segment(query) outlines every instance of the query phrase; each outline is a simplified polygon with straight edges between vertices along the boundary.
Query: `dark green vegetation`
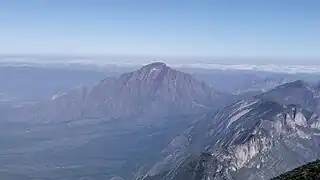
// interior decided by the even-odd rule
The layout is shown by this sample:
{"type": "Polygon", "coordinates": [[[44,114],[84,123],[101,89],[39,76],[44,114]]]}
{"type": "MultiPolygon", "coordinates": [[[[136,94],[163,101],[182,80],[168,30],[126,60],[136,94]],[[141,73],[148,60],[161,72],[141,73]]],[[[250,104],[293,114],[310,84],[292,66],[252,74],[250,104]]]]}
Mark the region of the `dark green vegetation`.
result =
{"type": "Polygon", "coordinates": [[[277,177],[272,179],[273,180],[320,180],[320,160],[315,160],[317,161],[312,162],[297,168],[289,172],[283,174],[277,177]]]}

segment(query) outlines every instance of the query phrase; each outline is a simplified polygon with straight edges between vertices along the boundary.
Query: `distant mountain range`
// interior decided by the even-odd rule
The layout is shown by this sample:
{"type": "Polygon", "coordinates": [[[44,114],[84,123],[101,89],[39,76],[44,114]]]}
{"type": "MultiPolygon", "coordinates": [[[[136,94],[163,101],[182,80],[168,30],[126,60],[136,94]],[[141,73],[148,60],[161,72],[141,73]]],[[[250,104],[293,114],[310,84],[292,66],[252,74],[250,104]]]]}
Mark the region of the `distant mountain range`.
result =
{"type": "Polygon", "coordinates": [[[270,91],[246,100],[240,101],[217,112],[209,114],[189,127],[189,129],[173,139],[171,144],[163,151],[165,158],[157,163],[147,174],[140,179],[148,180],[200,180],[211,179],[218,180],[247,179],[245,180],[269,179],[294,168],[320,157],[320,119],[318,114],[312,111],[319,108],[318,91],[313,87],[302,81],[294,81],[280,86],[270,91]]]}
{"type": "Polygon", "coordinates": [[[112,77],[106,78],[96,85],[92,87],[81,87],[72,91],[61,94],[48,101],[38,103],[35,105],[22,107],[14,109],[8,118],[16,120],[41,121],[49,122],[54,121],[61,121],[85,118],[98,118],[111,119],[132,118],[144,116],[167,116],[171,114],[190,114],[218,108],[230,102],[235,99],[232,95],[220,92],[202,82],[197,80],[190,75],[170,68],[163,63],[152,63],[132,72],[123,74],[118,77],[112,77]]]}
{"type": "MultiPolygon", "coordinates": [[[[84,63],[83,64],[74,62],[63,64],[67,59],[63,58],[62,63],[51,57],[54,61],[49,64],[41,60],[35,63],[7,61],[0,62],[0,93],[14,98],[14,102],[7,101],[8,103],[15,104],[30,102],[42,101],[56,95],[70,91],[76,87],[83,86],[90,88],[102,79],[106,77],[117,77],[126,72],[130,72],[140,68],[140,65],[130,66],[126,66],[113,64],[97,66],[84,63]]],[[[309,74],[299,73],[295,74],[267,72],[254,71],[250,70],[216,69],[188,68],[180,67],[177,70],[190,74],[197,79],[205,82],[221,92],[226,92],[234,94],[239,94],[251,91],[267,91],[278,85],[300,79],[313,83],[319,79],[320,75],[315,73],[309,74]]]]}
{"type": "MultiPolygon", "coordinates": [[[[257,64],[256,59],[241,59],[242,64],[239,64],[239,59],[228,59],[229,63],[226,63],[226,59],[209,59],[205,58],[189,59],[184,58],[182,59],[163,57],[164,58],[158,57],[156,59],[167,59],[171,66],[177,68],[181,67],[186,68],[193,68],[226,70],[251,70],[255,71],[276,72],[295,73],[299,72],[306,73],[319,73],[319,63],[318,59],[310,60],[309,59],[309,63],[301,64],[304,61],[300,59],[291,59],[289,64],[279,64],[279,60],[275,59],[263,59],[262,64],[257,64]]],[[[51,65],[60,66],[74,64],[81,66],[95,66],[97,67],[115,65],[126,66],[130,66],[132,67],[147,63],[150,61],[150,57],[119,57],[115,56],[95,57],[50,56],[27,56],[14,55],[10,56],[0,56],[0,64],[6,64],[18,66],[24,65],[41,66],[53,66],[51,65]]]]}

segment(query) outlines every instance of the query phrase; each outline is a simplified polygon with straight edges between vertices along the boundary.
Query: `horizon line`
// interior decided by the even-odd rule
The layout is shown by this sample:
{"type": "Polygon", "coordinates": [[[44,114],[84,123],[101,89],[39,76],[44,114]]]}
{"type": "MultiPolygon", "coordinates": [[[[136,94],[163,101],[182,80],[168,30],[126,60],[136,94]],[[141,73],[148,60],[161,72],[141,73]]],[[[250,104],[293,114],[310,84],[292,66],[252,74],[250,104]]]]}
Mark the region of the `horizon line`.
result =
{"type": "Polygon", "coordinates": [[[4,57],[8,58],[23,57],[34,57],[53,58],[51,57],[58,58],[163,58],[167,59],[165,58],[173,59],[171,58],[186,59],[196,59],[198,58],[208,60],[221,60],[225,59],[234,60],[245,60],[243,59],[250,60],[256,59],[271,60],[283,59],[294,60],[315,60],[320,59],[320,57],[300,57],[278,56],[226,56],[198,56],[176,55],[157,55],[135,54],[83,54],[77,54],[57,53],[0,53],[0,58],[4,58],[4,57]]]}

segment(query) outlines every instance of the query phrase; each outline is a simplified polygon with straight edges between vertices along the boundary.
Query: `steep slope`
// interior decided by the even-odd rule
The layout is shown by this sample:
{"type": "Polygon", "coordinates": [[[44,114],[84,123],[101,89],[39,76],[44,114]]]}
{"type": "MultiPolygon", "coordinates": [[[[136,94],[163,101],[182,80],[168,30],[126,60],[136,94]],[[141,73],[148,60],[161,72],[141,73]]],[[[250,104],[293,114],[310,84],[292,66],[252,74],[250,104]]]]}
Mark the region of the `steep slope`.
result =
{"type": "Polygon", "coordinates": [[[293,170],[289,172],[283,174],[279,176],[272,179],[273,180],[311,180],[309,179],[315,180],[320,179],[320,160],[315,160],[317,161],[311,162],[309,163],[293,170]]]}
{"type": "Polygon", "coordinates": [[[25,120],[44,121],[48,122],[53,121],[70,120],[82,118],[103,118],[107,119],[130,118],[138,117],[143,115],[154,116],[166,116],[171,114],[190,113],[190,114],[217,107],[227,102],[220,99],[226,97],[204,83],[195,79],[190,75],[170,68],[163,63],[152,63],[141,68],[133,72],[126,73],[116,78],[107,78],[103,80],[98,84],[91,88],[81,87],[72,91],[56,97],[46,102],[42,102],[35,105],[20,108],[13,111],[8,118],[13,120],[20,119],[25,120]]]}
{"type": "Polygon", "coordinates": [[[282,105],[274,102],[258,99],[251,99],[249,100],[241,101],[222,110],[207,116],[198,121],[179,137],[179,139],[185,139],[174,145],[169,145],[168,150],[163,152],[166,158],[157,164],[141,179],[164,180],[205,180],[203,179],[217,180],[246,179],[246,180],[269,179],[296,167],[320,157],[319,147],[320,141],[320,118],[315,114],[305,109],[295,105],[282,105]]]}

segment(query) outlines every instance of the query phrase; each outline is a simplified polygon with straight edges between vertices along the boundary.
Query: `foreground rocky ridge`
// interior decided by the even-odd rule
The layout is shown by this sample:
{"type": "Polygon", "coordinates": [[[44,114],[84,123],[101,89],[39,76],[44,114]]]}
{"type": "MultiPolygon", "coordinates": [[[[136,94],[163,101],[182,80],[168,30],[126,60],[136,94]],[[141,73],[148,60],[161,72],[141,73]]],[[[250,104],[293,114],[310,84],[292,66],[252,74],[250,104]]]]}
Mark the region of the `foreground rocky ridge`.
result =
{"type": "MultiPolygon", "coordinates": [[[[174,143],[169,145],[163,152],[166,157],[158,163],[144,176],[139,179],[168,180],[177,180],[181,179],[192,180],[212,179],[216,180],[237,179],[250,179],[254,180],[259,179],[269,179],[294,168],[320,157],[319,147],[320,141],[320,120],[319,115],[309,110],[319,105],[315,103],[310,106],[303,100],[306,96],[293,96],[298,91],[285,91],[285,88],[291,88],[306,91],[299,81],[280,86],[271,91],[256,97],[251,99],[240,101],[218,112],[206,115],[204,118],[196,122],[189,129],[173,140],[174,143]],[[289,104],[285,95],[283,101],[279,98],[275,99],[270,98],[275,94],[279,94],[279,88],[283,92],[287,92],[287,96],[294,97],[296,104],[289,104]],[[272,101],[266,100],[266,94],[267,94],[272,101]]],[[[313,96],[309,98],[317,102],[317,96],[313,96]]],[[[316,91],[309,90],[317,95],[316,91]]]]}
{"type": "MultiPolygon", "coordinates": [[[[316,114],[294,105],[290,106],[283,106],[272,102],[260,101],[254,101],[250,102],[243,102],[235,105],[238,109],[242,106],[247,106],[239,111],[234,111],[234,107],[230,107],[223,111],[216,114],[212,120],[211,126],[218,129],[206,132],[203,138],[205,142],[204,149],[200,156],[193,156],[193,152],[188,150],[193,148],[193,137],[188,137],[189,141],[174,151],[170,152],[164,162],[167,166],[171,164],[173,168],[160,171],[163,175],[161,176],[151,170],[146,179],[190,179],[194,180],[207,179],[268,179],[316,158],[320,157],[320,152],[318,152],[320,141],[320,118],[316,114]],[[152,176],[157,177],[161,178],[151,178],[152,176]],[[248,103],[252,104],[247,107],[248,103]]],[[[198,134],[194,131],[193,134],[198,134]]]]}

